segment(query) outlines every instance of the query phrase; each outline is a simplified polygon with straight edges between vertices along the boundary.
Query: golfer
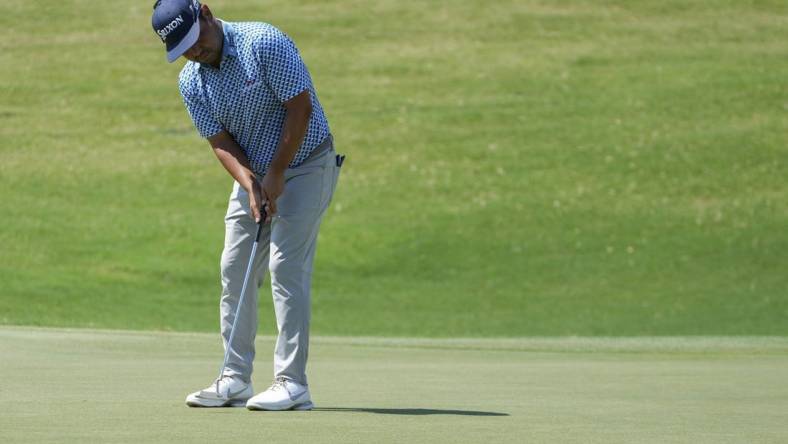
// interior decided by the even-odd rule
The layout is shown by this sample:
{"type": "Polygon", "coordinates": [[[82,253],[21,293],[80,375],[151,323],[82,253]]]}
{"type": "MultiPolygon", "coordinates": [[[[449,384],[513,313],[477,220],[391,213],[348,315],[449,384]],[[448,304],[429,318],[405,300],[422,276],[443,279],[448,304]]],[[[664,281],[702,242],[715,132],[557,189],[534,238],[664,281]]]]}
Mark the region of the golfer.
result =
{"type": "Polygon", "coordinates": [[[220,378],[207,388],[186,396],[187,405],[197,407],[242,406],[258,410],[309,410],[313,407],[306,374],[311,310],[310,291],[313,261],[321,219],[333,195],[343,157],[336,155],[328,124],[308,71],[294,43],[279,29],[262,22],[227,22],[217,19],[207,5],[194,0],[157,0],[151,20],[154,30],[166,45],[167,61],[172,62],[181,55],[188,60],[180,73],[179,86],[186,108],[199,134],[207,140],[222,165],[235,180],[225,219],[226,231],[221,263],[220,329],[229,358],[220,378]],[[273,300],[278,330],[274,354],[274,382],[267,390],[254,396],[251,380],[255,350],[254,343],[257,327],[257,291],[263,280],[266,269],[270,271],[273,300]],[[228,342],[258,223],[263,222],[259,251],[255,259],[232,343],[228,342]]]}

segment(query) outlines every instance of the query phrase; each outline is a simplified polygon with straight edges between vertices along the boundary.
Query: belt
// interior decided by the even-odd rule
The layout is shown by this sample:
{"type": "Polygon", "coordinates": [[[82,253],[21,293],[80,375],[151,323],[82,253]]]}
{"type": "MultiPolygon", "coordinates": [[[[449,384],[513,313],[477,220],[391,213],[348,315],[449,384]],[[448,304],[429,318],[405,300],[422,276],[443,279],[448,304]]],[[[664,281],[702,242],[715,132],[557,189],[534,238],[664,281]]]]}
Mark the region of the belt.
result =
{"type": "Polygon", "coordinates": [[[306,157],[302,163],[307,161],[333,148],[333,138],[330,133],[316,148],[314,148],[312,152],[306,157]]]}

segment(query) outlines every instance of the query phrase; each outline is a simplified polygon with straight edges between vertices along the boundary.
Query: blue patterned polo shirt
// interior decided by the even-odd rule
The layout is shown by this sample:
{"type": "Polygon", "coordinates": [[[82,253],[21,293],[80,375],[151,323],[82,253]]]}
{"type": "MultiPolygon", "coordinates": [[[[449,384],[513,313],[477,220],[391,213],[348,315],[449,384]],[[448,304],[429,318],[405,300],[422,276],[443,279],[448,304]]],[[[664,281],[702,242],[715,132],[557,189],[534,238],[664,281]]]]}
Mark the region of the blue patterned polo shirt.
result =
{"type": "Polygon", "coordinates": [[[304,140],[290,165],[296,167],[329,135],[329,127],[315,90],[309,73],[292,40],[280,30],[269,24],[257,22],[222,23],[224,38],[220,68],[189,61],[181,70],[179,80],[180,91],[187,109],[200,135],[206,139],[225,129],[243,149],[255,173],[263,174],[271,162],[278,146],[286,114],[283,103],[308,89],[311,95],[312,113],[304,140]]]}

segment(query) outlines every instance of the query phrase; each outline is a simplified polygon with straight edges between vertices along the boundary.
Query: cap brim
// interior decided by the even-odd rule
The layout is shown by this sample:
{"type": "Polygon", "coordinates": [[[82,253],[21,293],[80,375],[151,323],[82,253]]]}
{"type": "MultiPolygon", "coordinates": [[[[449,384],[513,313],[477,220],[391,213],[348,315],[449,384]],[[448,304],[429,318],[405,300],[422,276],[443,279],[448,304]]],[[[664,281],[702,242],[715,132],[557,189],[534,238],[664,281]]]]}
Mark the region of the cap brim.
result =
{"type": "Polygon", "coordinates": [[[167,51],[166,57],[168,62],[171,63],[174,61],[195,44],[199,37],[200,31],[200,22],[198,18],[194,23],[186,35],[176,47],[169,51],[167,51]]]}

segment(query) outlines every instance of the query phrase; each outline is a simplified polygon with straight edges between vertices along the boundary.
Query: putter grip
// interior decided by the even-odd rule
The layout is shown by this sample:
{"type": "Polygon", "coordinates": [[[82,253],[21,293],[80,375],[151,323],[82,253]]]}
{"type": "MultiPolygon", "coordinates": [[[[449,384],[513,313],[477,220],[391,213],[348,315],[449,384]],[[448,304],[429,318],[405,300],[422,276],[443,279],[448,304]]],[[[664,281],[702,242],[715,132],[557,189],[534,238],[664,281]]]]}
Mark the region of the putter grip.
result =
{"type": "Polygon", "coordinates": [[[259,242],[259,240],[261,233],[263,225],[267,216],[266,210],[264,205],[261,209],[260,214],[260,221],[258,224],[257,231],[255,239],[255,242],[259,242]]]}

